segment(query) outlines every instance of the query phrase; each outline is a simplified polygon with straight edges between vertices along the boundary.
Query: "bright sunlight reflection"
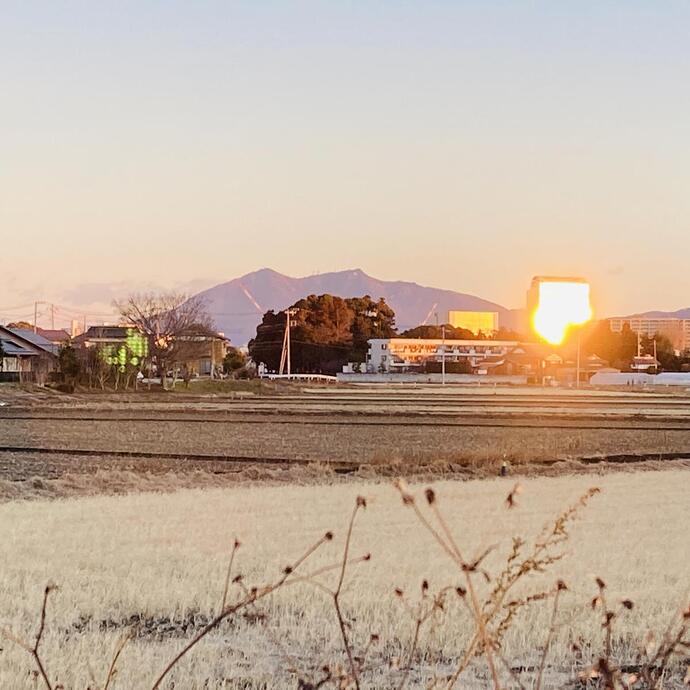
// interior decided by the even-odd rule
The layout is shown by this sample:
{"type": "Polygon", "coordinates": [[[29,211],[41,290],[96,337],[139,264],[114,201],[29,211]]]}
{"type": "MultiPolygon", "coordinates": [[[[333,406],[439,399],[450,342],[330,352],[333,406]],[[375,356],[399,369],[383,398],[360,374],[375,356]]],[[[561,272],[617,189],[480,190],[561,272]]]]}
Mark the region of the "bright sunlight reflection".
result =
{"type": "Polygon", "coordinates": [[[590,302],[590,285],[584,282],[556,282],[546,281],[539,284],[539,299],[537,308],[532,317],[532,324],[535,331],[543,338],[551,344],[560,344],[563,340],[570,325],[582,325],[591,319],[592,313],[590,302]]]}

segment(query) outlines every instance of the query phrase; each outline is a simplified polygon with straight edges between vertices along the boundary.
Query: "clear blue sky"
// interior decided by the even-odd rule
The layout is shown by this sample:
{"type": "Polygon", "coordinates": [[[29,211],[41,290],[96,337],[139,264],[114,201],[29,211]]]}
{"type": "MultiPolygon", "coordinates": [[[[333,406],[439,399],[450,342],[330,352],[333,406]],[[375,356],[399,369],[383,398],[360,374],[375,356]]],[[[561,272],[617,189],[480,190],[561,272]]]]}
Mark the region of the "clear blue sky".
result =
{"type": "Polygon", "coordinates": [[[0,11],[0,302],[59,298],[66,288],[96,282],[175,284],[195,280],[225,280],[265,265],[293,275],[356,267],[385,279],[404,279],[474,293],[510,306],[520,306],[533,273],[578,274],[591,279],[600,313],[690,306],[690,6],[689,2],[389,2],[370,0],[359,2],[27,2],[3,2],[0,11]]]}

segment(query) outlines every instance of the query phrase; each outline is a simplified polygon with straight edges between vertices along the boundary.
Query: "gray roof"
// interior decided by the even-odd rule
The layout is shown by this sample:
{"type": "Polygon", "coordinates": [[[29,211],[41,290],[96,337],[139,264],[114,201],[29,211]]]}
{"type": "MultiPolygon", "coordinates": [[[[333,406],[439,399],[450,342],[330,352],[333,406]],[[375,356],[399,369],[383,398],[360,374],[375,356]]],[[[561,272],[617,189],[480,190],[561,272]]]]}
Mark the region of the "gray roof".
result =
{"type": "Polygon", "coordinates": [[[2,345],[2,349],[6,356],[10,357],[25,356],[36,356],[37,353],[8,340],[0,339],[0,344],[2,345]]]}
{"type": "Polygon", "coordinates": [[[59,347],[41,335],[32,331],[34,330],[26,329],[8,328],[9,331],[30,342],[40,348],[52,354],[57,355],[59,351],[59,347]]]}

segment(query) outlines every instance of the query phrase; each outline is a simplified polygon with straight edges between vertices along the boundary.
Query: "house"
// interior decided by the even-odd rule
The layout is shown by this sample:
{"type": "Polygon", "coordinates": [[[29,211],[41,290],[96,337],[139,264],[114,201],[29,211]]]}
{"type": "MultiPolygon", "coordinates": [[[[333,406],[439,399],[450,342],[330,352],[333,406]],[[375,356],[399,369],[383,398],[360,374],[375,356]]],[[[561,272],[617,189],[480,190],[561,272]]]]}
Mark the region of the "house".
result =
{"type": "Polygon", "coordinates": [[[79,335],[72,339],[73,346],[90,348],[90,347],[107,345],[118,346],[126,343],[131,327],[124,326],[102,325],[97,326],[90,326],[86,332],[79,335]]]}
{"type": "MultiPolygon", "coordinates": [[[[224,335],[206,327],[200,326],[189,329],[175,338],[170,345],[170,357],[167,362],[169,368],[179,373],[186,371],[192,376],[214,376],[222,364],[230,342],[224,335]]],[[[136,345],[136,341],[147,340],[146,336],[140,333],[136,327],[124,325],[111,326],[92,326],[84,333],[74,338],[72,342],[75,347],[94,348],[111,348],[115,353],[124,346],[129,353],[136,345]]],[[[148,351],[148,342],[144,342],[140,351],[134,352],[140,360],[148,351]]]]}
{"type": "Polygon", "coordinates": [[[180,370],[186,370],[191,375],[215,377],[222,367],[224,359],[231,341],[222,334],[205,327],[198,327],[189,330],[176,338],[176,363],[180,370]]]}
{"type": "Polygon", "coordinates": [[[0,382],[31,382],[41,384],[45,383],[49,373],[55,369],[57,361],[57,351],[55,345],[36,333],[23,329],[11,329],[0,325],[0,348],[2,352],[0,360],[0,382]]]}

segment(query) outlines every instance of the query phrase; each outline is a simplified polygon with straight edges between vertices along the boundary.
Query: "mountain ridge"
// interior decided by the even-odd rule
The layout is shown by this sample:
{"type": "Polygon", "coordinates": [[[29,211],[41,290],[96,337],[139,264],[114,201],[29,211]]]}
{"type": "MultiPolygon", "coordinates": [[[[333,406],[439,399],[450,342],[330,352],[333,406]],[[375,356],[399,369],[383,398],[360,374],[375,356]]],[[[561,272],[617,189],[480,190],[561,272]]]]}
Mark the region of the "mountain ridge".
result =
{"type": "Polygon", "coordinates": [[[280,273],[269,267],[265,267],[200,292],[197,296],[205,300],[207,307],[219,330],[225,333],[235,344],[242,345],[253,337],[264,312],[271,309],[278,311],[311,294],[331,294],[341,297],[358,297],[367,294],[374,299],[383,297],[396,313],[396,322],[400,331],[434,320],[434,312],[438,312],[440,321],[445,321],[449,309],[498,311],[500,325],[515,329],[519,321],[519,310],[510,310],[496,303],[471,294],[420,285],[411,281],[385,281],[366,274],[362,269],[356,268],[295,278],[280,273]]]}

